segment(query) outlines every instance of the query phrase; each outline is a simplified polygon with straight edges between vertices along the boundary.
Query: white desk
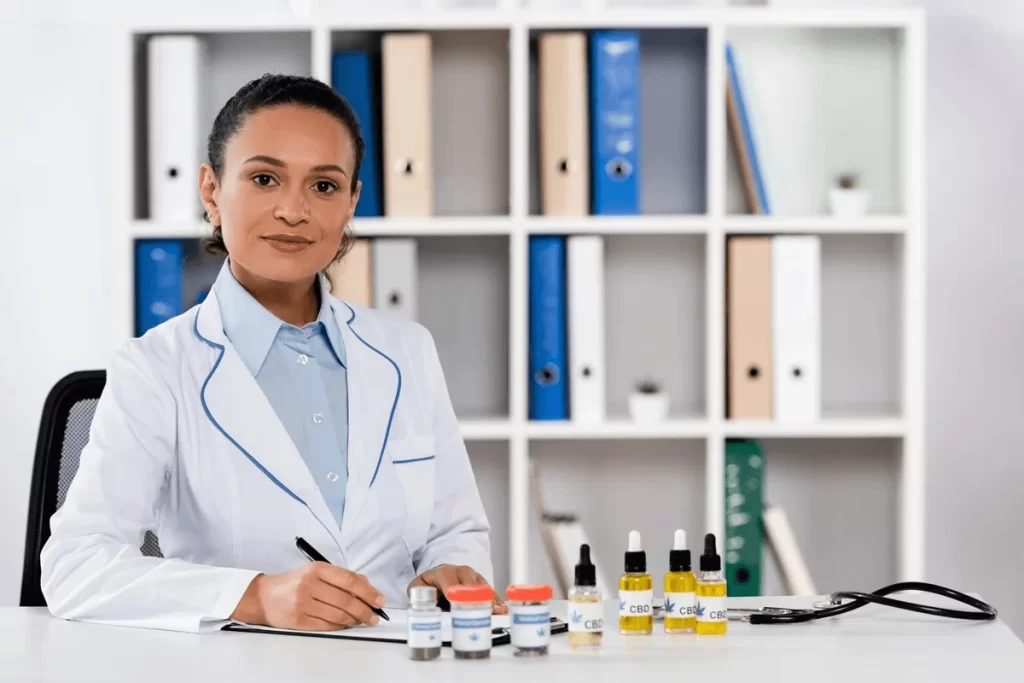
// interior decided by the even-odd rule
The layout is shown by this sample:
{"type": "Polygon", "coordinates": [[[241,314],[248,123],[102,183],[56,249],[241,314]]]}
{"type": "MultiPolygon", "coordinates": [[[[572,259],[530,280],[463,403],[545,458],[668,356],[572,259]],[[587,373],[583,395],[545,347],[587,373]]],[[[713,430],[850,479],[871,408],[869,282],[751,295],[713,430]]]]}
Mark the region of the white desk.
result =
{"type": "MultiPolygon", "coordinates": [[[[808,624],[757,626],[732,621],[725,637],[667,636],[657,631],[650,637],[620,637],[614,630],[606,632],[604,649],[591,653],[569,652],[565,635],[555,635],[550,655],[542,658],[514,658],[511,646],[496,647],[490,660],[456,661],[447,647],[439,661],[410,662],[405,645],[274,635],[235,633],[196,635],[65,622],[53,618],[43,609],[0,608],[0,681],[36,682],[67,681],[140,682],[311,681],[330,683],[360,681],[483,681],[487,683],[535,683],[557,681],[653,683],[657,681],[765,681],[829,683],[891,681],[941,683],[1020,683],[1024,678],[1024,646],[1001,621],[972,623],[941,619],[868,606],[845,616],[808,624]]],[[[807,600],[772,599],[773,606],[804,606],[807,600]]],[[[557,604],[553,613],[564,616],[564,604],[557,604]]],[[[609,623],[614,624],[614,605],[609,605],[609,623]]],[[[734,599],[729,606],[748,606],[734,599]]]]}

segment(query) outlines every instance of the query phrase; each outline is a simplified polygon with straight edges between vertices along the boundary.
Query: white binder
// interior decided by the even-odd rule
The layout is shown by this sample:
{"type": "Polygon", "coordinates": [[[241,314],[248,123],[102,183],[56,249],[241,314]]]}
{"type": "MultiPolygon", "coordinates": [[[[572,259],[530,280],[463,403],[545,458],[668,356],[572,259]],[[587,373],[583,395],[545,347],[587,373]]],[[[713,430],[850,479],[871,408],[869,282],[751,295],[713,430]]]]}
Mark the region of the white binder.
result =
{"type": "Polygon", "coordinates": [[[150,219],[157,221],[194,221],[202,217],[202,207],[199,197],[198,182],[201,142],[199,127],[200,105],[200,78],[202,59],[202,45],[199,37],[187,35],[153,36],[148,42],[148,164],[150,219]]]}
{"type": "Polygon", "coordinates": [[[778,422],[814,422],[820,418],[820,387],[821,383],[820,334],[820,239],[815,236],[775,236],[773,240],[772,257],[774,376],[774,419],[778,422]]]}
{"type": "Polygon", "coordinates": [[[570,420],[582,422],[601,422],[605,419],[606,379],[604,313],[605,302],[604,285],[604,244],[602,236],[575,235],[567,237],[567,299],[570,381],[570,420]]]}
{"type": "Polygon", "coordinates": [[[417,295],[416,291],[417,273],[417,249],[416,240],[411,238],[383,238],[374,240],[372,253],[373,263],[372,267],[374,308],[380,309],[410,320],[417,320],[417,295]]]}

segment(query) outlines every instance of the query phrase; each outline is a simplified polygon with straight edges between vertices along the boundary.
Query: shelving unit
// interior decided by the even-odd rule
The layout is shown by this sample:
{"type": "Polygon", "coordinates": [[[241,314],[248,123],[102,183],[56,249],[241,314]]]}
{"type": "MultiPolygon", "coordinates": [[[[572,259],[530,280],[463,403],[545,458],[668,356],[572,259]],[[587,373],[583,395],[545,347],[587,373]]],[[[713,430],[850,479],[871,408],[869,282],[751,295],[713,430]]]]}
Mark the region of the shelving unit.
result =
{"type": "MultiPolygon", "coordinates": [[[[206,127],[223,100],[246,80],[268,70],[289,70],[329,81],[331,50],[350,45],[372,45],[387,31],[428,30],[434,38],[435,217],[355,219],[354,233],[367,238],[410,236],[420,239],[422,321],[433,331],[491,521],[497,582],[549,579],[530,489],[530,462],[538,465],[547,505],[581,513],[592,535],[598,561],[617,574],[629,528],[642,530],[654,572],[663,570],[673,529],[682,525],[695,540],[707,530],[724,535],[724,445],[727,437],[757,438],[766,448],[768,498],[785,506],[820,587],[924,578],[924,244],[923,163],[924,23],[918,11],[817,11],[717,6],[638,7],[582,2],[591,11],[537,9],[538,3],[495,1],[462,10],[442,1],[431,10],[367,10],[321,1],[306,16],[241,11],[235,16],[140,16],[127,22],[122,63],[121,217],[111,234],[115,260],[112,310],[115,344],[133,334],[133,240],[160,237],[199,238],[210,227],[201,220],[162,224],[148,219],[144,159],[144,46],[147,35],[172,32],[202,33],[214,47],[208,70],[206,127]],[[644,96],[643,149],[653,170],[644,177],[644,216],[538,216],[535,95],[535,39],[546,30],[611,28],[640,29],[644,91],[663,91],[672,106],[658,107],[644,96]],[[821,234],[822,238],[822,421],[804,426],[725,419],[724,242],[732,234],[821,234]],[[528,421],[528,239],[535,234],[602,234],[606,245],[608,420],[599,424],[528,421]],[[776,211],[772,216],[742,215],[740,188],[725,119],[725,41],[741,51],[776,211]],[[823,202],[825,182],[848,164],[867,169],[878,210],[863,218],[844,220],[827,215],[823,202]],[[633,378],[657,368],[675,396],[669,421],[637,425],[626,418],[625,397],[633,378]],[[451,303],[458,292],[472,292],[462,314],[451,303]]],[[[779,588],[770,574],[766,589],[779,588]]]]}

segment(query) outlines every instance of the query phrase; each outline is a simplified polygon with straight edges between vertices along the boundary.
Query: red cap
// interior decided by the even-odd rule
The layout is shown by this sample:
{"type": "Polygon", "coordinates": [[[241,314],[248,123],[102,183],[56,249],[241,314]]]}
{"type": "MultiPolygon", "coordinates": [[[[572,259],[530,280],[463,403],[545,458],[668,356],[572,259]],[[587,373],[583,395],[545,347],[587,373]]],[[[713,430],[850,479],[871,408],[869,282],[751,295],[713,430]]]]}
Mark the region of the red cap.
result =
{"type": "Polygon", "coordinates": [[[450,602],[470,603],[475,602],[489,602],[493,600],[494,592],[492,588],[484,583],[479,585],[459,585],[448,588],[445,594],[450,602]]]}
{"type": "Polygon", "coordinates": [[[527,585],[510,585],[507,590],[507,598],[512,601],[517,601],[538,602],[550,600],[552,597],[552,586],[545,584],[529,584],[527,585]]]}

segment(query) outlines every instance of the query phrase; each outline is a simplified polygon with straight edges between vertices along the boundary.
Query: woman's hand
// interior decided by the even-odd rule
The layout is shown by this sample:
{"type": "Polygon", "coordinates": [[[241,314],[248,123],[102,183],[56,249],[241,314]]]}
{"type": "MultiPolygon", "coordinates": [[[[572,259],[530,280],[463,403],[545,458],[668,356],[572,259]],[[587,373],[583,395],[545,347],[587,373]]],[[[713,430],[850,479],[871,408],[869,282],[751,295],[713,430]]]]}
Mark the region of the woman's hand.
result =
{"type": "MultiPolygon", "coordinates": [[[[441,565],[423,573],[411,582],[410,587],[421,585],[427,585],[435,587],[442,596],[450,586],[463,585],[487,584],[486,580],[478,573],[470,567],[463,565],[441,565]]],[[[494,614],[504,614],[508,613],[508,607],[496,591],[493,610],[494,614]]]]}
{"type": "Polygon", "coordinates": [[[363,623],[375,626],[379,617],[368,606],[384,607],[386,601],[385,596],[372,586],[364,576],[327,563],[315,562],[281,574],[271,575],[258,575],[250,584],[231,618],[244,623],[301,630],[337,630],[363,623]]]}

